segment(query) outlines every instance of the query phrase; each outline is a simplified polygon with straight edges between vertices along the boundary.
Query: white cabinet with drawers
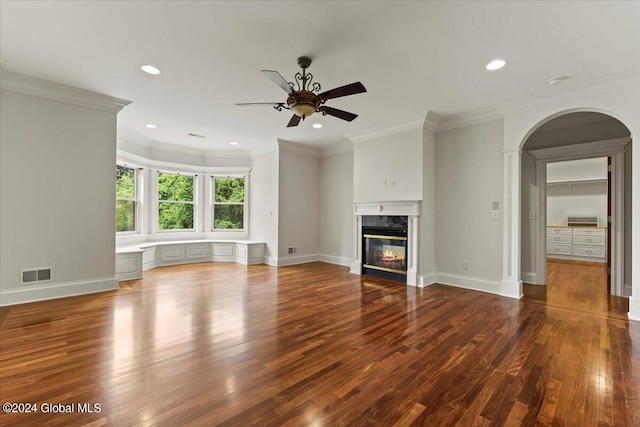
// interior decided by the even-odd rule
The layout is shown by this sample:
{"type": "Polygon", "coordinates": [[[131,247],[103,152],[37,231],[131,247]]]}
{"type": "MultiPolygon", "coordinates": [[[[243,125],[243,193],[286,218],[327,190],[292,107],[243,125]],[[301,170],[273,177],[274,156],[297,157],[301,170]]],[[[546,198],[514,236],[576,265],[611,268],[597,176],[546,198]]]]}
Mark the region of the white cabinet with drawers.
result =
{"type": "Polygon", "coordinates": [[[547,255],[550,257],[555,257],[567,259],[586,260],[603,262],[606,261],[606,229],[597,227],[547,227],[547,255]]]}

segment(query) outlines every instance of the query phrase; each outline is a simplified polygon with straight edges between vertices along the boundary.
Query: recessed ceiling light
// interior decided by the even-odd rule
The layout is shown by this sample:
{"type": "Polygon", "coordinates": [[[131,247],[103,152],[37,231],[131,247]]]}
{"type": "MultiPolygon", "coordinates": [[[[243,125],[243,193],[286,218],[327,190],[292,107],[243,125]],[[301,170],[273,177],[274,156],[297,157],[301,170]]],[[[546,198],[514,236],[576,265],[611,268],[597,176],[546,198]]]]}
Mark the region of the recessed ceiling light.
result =
{"type": "Polygon", "coordinates": [[[323,127],[322,124],[318,123],[314,123],[312,126],[313,128],[318,129],[322,128],[323,127]]]}
{"type": "Polygon", "coordinates": [[[162,71],[153,65],[149,64],[145,64],[140,66],[140,68],[145,72],[149,74],[155,75],[159,75],[161,72],[162,71]]]}
{"type": "Polygon", "coordinates": [[[494,71],[502,68],[506,65],[506,61],[501,59],[495,59],[486,65],[486,69],[490,71],[494,71]]]}
{"type": "Polygon", "coordinates": [[[563,83],[566,78],[567,77],[561,76],[559,77],[553,78],[548,81],[548,84],[552,86],[554,86],[563,83]]]}
{"type": "Polygon", "coordinates": [[[238,142],[232,141],[229,143],[232,145],[238,145],[238,142]]]}
{"type": "Polygon", "coordinates": [[[154,124],[146,124],[146,127],[151,129],[155,129],[158,127],[154,124]]]}

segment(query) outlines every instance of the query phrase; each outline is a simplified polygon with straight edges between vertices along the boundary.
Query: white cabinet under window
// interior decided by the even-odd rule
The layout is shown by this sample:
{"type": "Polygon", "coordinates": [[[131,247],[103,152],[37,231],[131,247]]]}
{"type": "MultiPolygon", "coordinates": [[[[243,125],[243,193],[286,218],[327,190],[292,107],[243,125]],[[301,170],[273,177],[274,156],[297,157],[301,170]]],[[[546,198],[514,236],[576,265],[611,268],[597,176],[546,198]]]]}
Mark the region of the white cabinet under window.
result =
{"type": "Polygon", "coordinates": [[[551,258],[556,258],[580,260],[600,262],[606,262],[607,255],[606,250],[606,228],[600,227],[563,227],[551,226],[547,228],[547,256],[551,258]]]}

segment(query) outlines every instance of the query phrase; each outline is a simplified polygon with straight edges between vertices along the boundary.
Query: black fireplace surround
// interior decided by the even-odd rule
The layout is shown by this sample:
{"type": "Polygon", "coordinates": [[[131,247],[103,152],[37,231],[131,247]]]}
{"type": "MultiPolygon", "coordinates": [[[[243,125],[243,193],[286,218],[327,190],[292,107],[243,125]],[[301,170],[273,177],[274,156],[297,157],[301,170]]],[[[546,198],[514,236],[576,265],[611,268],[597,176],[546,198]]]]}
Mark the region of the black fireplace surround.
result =
{"type": "Polygon", "coordinates": [[[362,274],[375,276],[401,282],[406,284],[408,251],[408,216],[362,216],[362,274]]]}

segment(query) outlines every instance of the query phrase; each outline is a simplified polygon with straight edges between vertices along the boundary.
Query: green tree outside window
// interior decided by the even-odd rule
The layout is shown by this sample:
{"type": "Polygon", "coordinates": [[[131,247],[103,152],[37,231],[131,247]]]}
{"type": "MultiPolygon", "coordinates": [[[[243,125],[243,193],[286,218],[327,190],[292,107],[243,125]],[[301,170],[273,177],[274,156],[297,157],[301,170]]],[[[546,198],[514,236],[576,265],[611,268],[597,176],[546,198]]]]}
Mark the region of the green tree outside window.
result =
{"type": "Polygon", "coordinates": [[[214,184],[213,224],[213,230],[240,230],[244,229],[244,213],[245,191],[245,180],[241,177],[214,177],[214,184]]]}
{"type": "Polygon", "coordinates": [[[116,172],[116,232],[127,232],[136,231],[136,193],[135,189],[136,185],[136,175],[134,169],[123,166],[117,165],[116,172]]]}
{"type": "Polygon", "coordinates": [[[194,176],[182,175],[166,173],[158,173],[158,225],[160,230],[183,229],[194,229],[194,176]]]}

